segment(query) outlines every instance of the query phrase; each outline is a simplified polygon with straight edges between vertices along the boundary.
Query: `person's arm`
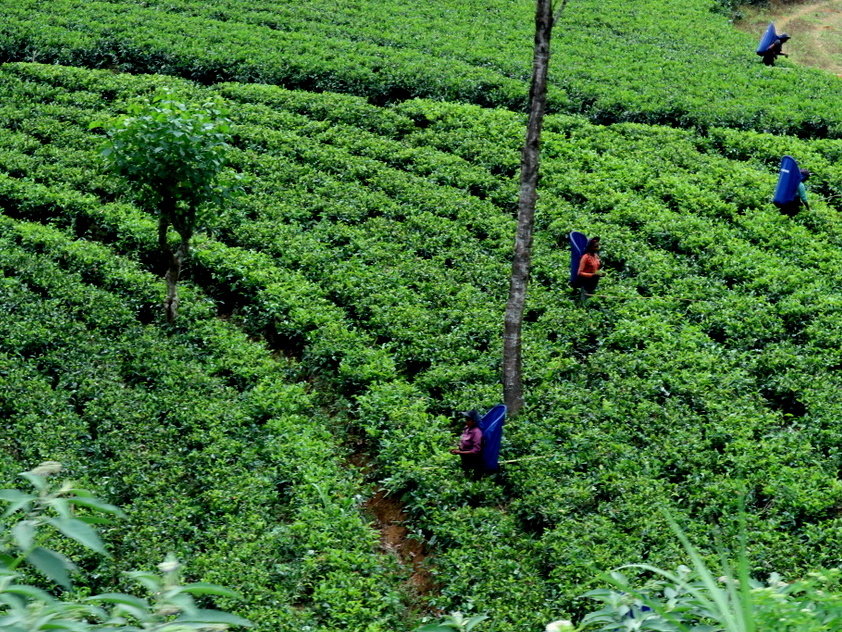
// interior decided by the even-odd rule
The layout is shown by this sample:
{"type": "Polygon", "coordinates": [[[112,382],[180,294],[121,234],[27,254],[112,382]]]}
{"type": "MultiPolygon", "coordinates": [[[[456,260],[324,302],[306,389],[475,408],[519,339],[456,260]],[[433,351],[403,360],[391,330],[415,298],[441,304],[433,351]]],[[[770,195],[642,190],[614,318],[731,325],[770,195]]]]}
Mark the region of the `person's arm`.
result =
{"type": "Polygon", "coordinates": [[[805,207],[809,210],[809,205],[805,186],[802,181],[798,186],[798,196],[805,207]]]}
{"type": "Polygon", "coordinates": [[[475,454],[479,453],[481,449],[482,431],[478,428],[473,428],[469,436],[469,446],[467,450],[458,449],[454,449],[449,452],[452,454],[461,454],[459,455],[475,454]]]}

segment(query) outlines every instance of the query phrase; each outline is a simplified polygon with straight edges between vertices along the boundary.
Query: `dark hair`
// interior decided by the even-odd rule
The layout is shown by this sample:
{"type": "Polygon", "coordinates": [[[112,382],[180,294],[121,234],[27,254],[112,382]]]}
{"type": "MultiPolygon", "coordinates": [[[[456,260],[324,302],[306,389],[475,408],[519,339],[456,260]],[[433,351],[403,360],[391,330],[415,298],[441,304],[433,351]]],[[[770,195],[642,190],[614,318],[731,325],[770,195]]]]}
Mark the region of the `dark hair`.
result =
{"type": "Polygon", "coordinates": [[[802,168],[801,170],[800,168],[801,180],[802,182],[807,180],[811,175],[811,172],[807,169],[802,168]]]}
{"type": "Polygon", "coordinates": [[[470,409],[472,410],[461,412],[462,416],[473,421],[477,424],[479,424],[481,417],[476,409],[470,409]]]}
{"type": "Polygon", "coordinates": [[[585,249],[585,252],[589,252],[593,250],[595,246],[599,245],[600,239],[597,235],[596,237],[593,237],[589,240],[585,249]]]}

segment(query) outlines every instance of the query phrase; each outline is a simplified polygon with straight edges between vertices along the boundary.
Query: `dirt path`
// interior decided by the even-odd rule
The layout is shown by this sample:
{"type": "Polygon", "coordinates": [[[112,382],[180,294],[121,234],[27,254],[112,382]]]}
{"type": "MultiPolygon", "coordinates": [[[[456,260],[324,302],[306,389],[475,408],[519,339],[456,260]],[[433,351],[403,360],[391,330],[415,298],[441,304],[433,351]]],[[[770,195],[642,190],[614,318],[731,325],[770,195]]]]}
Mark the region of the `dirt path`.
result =
{"type": "Polygon", "coordinates": [[[788,25],[794,21],[807,17],[811,14],[817,15],[834,9],[833,5],[841,4],[836,0],[824,0],[826,1],[798,5],[794,5],[794,11],[784,15],[777,20],[777,27],[779,32],[786,30],[788,25]]]}
{"type": "Polygon", "coordinates": [[[409,531],[404,525],[408,517],[400,500],[389,497],[383,489],[367,501],[365,507],[372,516],[381,535],[381,545],[384,550],[396,556],[404,566],[409,568],[411,573],[407,583],[416,599],[423,601],[424,597],[436,589],[434,580],[424,562],[426,557],[423,544],[416,539],[409,537],[409,531]]]}
{"type": "Polygon", "coordinates": [[[838,75],[842,76],[842,0],[824,0],[819,2],[791,3],[772,2],[769,7],[760,9],[749,7],[743,9],[745,17],[735,23],[738,29],[754,34],[759,38],[770,21],[775,23],[777,32],[787,32],[792,38],[783,49],[790,54],[790,60],[799,65],[818,67],[838,75]]]}

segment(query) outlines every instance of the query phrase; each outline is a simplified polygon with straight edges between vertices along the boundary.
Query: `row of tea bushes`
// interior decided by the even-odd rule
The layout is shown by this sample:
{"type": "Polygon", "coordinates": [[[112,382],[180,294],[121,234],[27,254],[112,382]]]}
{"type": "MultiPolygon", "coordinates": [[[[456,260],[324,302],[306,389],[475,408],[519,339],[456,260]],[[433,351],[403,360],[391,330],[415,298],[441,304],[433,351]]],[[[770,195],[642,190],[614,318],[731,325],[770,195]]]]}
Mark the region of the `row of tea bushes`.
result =
{"type": "Polygon", "coordinates": [[[188,576],[227,585],[245,595],[245,601],[227,603],[225,607],[254,621],[259,629],[396,629],[403,617],[401,571],[391,557],[376,553],[378,536],[358,507],[368,488],[345,464],[341,438],[320,420],[323,414],[308,386],[295,378],[301,372],[293,360],[275,357],[230,324],[215,318],[215,311],[201,292],[186,285],[184,309],[177,327],[167,329],[149,306],[161,299],[160,281],[103,245],[73,239],[53,227],[3,218],[0,222],[0,265],[3,271],[0,358],[4,383],[0,403],[4,416],[3,479],[9,481],[30,464],[49,459],[62,461],[70,474],[125,510],[128,519],[105,529],[112,558],[98,565],[88,559],[82,589],[102,592],[123,586],[120,569],[146,566],[172,552],[187,564],[188,576]]]}
{"type": "MultiPolygon", "coordinates": [[[[681,558],[658,508],[666,505],[696,541],[704,541],[715,524],[729,543],[737,531],[731,518],[741,489],[747,491],[754,569],[792,573],[830,562],[840,528],[835,510],[839,500],[838,353],[840,223],[834,198],[839,140],[807,141],[725,129],[697,132],[629,123],[597,127],[578,117],[554,116],[547,119],[542,187],[525,332],[528,411],[508,428],[503,454],[513,462],[497,480],[465,481],[447,451],[460,427],[453,411],[497,404],[501,324],[514,219],[504,191],[513,189],[523,118],[507,111],[417,100],[382,109],[350,96],[302,94],[268,86],[198,88],[179,81],[31,65],[8,65],[0,121],[0,189],[6,214],[59,226],[155,268],[154,225],[98,169],[95,135],[85,132],[86,119],[120,111],[125,100],[166,83],[197,99],[222,91],[236,116],[235,166],[252,177],[245,196],[199,239],[187,286],[197,293],[186,300],[297,359],[292,374],[308,376],[313,404],[327,402],[328,418],[306,411],[307,423],[354,435],[374,463],[368,479],[402,498],[412,518],[407,525],[430,545],[437,588],[429,603],[441,609],[496,613],[491,630],[538,624],[584,606],[572,599],[595,577],[588,564],[604,569],[641,558],[666,566],[681,558]],[[587,310],[576,307],[566,286],[568,230],[602,235],[609,274],[587,310]],[[768,204],[780,154],[786,151],[814,170],[812,210],[789,220],[768,204]]],[[[309,487],[315,514],[354,517],[359,500],[346,493],[333,509],[318,506],[319,490],[309,487]]],[[[286,596],[312,590],[290,561],[286,596]]],[[[343,541],[327,540],[336,569],[346,557],[343,541]]],[[[375,574],[348,585],[350,591],[373,586],[375,574]]]]}
{"type": "Polygon", "coordinates": [[[338,33],[332,36],[324,31],[291,24],[281,30],[259,21],[238,19],[237,13],[250,13],[249,5],[238,5],[227,20],[214,15],[201,15],[204,5],[194,5],[199,11],[178,11],[166,6],[145,6],[135,3],[88,2],[81,6],[70,1],[60,0],[47,6],[27,1],[5,9],[0,52],[2,61],[34,61],[72,66],[110,68],[134,74],[151,73],[175,75],[209,84],[225,81],[271,83],[305,90],[343,92],[382,101],[422,96],[524,107],[526,96],[522,81],[511,79],[495,70],[450,57],[410,49],[402,50],[380,43],[338,33]]]}
{"type": "MultiPolygon", "coordinates": [[[[207,84],[229,81],[283,85],[298,90],[344,92],[382,104],[420,97],[525,111],[528,90],[534,10],[531,2],[521,0],[503,7],[486,2],[456,3],[443,0],[412,7],[394,0],[362,3],[340,2],[328,12],[310,3],[263,2],[259,4],[182,2],[87,2],[81,6],[71,0],[57,0],[48,4],[28,0],[5,8],[0,40],[0,61],[28,61],[113,69],[124,72],[172,74],[207,84]]],[[[753,53],[755,42],[732,28],[724,16],[711,11],[710,0],[648,0],[634,4],[588,0],[567,8],[557,26],[553,47],[550,107],[555,112],[580,113],[601,124],[628,121],[705,129],[715,126],[816,137],[839,137],[842,112],[834,99],[839,79],[805,68],[766,68],[753,53]]]]}

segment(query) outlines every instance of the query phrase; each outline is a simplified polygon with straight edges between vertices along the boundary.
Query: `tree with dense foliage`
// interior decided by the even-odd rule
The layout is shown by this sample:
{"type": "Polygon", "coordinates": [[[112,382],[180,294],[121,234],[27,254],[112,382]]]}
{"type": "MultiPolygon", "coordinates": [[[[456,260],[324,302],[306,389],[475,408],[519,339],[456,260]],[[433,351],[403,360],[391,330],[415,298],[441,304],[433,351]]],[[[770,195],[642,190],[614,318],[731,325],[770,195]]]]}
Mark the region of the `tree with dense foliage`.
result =
{"type": "Polygon", "coordinates": [[[537,195],[541,133],[547,99],[547,81],[551,38],[553,26],[566,6],[567,0],[563,0],[554,15],[552,0],[537,0],[533,71],[530,92],[530,107],[525,144],[522,151],[518,208],[518,219],[514,250],[509,296],[505,313],[503,366],[504,401],[511,416],[517,415],[523,404],[521,333],[525,299],[530,267],[534,225],[534,214],[537,195]]]}
{"type": "Polygon", "coordinates": [[[232,124],[218,102],[208,102],[196,107],[173,99],[169,92],[163,92],[148,100],[130,105],[128,114],[105,122],[92,123],[91,128],[104,128],[109,138],[102,150],[108,169],[124,176],[143,207],[158,218],[158,241],[165,258],[167,293],[164,308],[168,322],[175,320],[178,305],[177,286],[183,263],[189,254],[191,239],[196,229],[207,224],[213,210],[235,190],[235,176],[226,166],[232,124]],[[181,238],[174,250],[166,235],[171,225],[181,238]]]}

